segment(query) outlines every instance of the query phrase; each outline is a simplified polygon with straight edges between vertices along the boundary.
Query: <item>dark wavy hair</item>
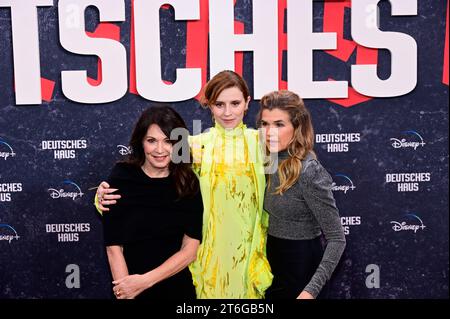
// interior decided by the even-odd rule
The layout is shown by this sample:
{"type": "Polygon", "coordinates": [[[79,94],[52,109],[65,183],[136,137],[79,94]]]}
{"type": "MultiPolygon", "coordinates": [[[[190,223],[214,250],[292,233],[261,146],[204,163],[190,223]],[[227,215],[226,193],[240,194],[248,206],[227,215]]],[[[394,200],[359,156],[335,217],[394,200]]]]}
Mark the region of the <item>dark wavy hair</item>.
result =
{"type": "MultiPolygon", "coordinates": [[[[129,144],[132,151],[125,162],[140,168],[145,162],[145,155],[143,147],[143,142],[149,127],[154,124],[158,126],[165,135],[170,139],[171,133],[174,129],[181,128],[187,130],[186,124],[182,118],[174,109],[169,106],[164,105],[162,106],[154,106],[144,110],[140,117],[135,125],[129,144]]],[[[190,161],[186,162],[174,163],[172,160],[169,165],[169,170],[174,180],[177,192],[180,198],[192,196],[196,194],[199,190],[199,183],[197,178],[191,167],[192,157],[188,144],[180,150],[188,150],[190,161]]],[[[179,143],[188,143],[187,138],[183,139],[180,135],[178,140],[171,140],[172,144],[179,143]]]]}

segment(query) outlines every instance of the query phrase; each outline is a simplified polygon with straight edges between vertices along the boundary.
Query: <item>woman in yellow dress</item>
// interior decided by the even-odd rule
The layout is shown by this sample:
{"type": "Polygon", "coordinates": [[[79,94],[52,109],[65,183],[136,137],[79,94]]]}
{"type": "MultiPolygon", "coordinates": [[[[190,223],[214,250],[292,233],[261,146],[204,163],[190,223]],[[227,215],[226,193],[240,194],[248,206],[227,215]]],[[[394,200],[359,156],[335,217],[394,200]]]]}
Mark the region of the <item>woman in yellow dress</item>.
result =
{"type": "Polygon", "coordinates": [[[223,71],[211,79],[205,87],[203,104],[210,108],[216,124],[210,131],[190,138],[194,162],[194,171],[198,174],[204,205],[203,228],[203,241],[198,251],[197,258],[190,266],[198,298],[263,298],[265,290],[270,286],[272,277],[265,253],[265,247],[267,224],[267,215],[262,209],[264,197],[265,181],[263,159],[259,150],[259,136],[257,130],[249,129],[242,122],[250,101],[249,90],[244,80],[233,71],[223,71]]]}
{"type": "MultiPolygon", "coordinates": [[[[189,266],[196,289],[197,298],[232,299],[236,298],[255,299],[264,298],[265,290],[271,285],[272,276],[265,252],[268,216],[263,210],[264,192],[265,188],[264,161],[260,147],[258,130],[248,129],[243,123],[243,118],[248,108],[250,100],[249,90],[244,80],[234,71],[222,71],[211,79],[205,87],[203,104],[211,110],[216,125],[205,133],[190,137],[190,142],[194,159],[193,168],[199,178],[204,207],[203,224],[203,238],[195,261],[189,266]]],[[[115,191],[103,182],[97,192],[97,208],[103,211],[108,209],[103,205],[113,204],[120,196],[111,194],[115,191]]]]}

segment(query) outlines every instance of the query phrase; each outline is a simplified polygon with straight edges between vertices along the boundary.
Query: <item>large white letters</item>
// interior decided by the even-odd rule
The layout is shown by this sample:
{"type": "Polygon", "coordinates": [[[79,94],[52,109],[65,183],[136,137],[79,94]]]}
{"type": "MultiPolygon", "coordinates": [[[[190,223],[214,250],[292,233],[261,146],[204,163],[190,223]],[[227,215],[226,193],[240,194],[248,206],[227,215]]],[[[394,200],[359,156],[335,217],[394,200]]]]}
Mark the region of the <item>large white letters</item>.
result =
{"type": "Polygon", "coordinates": [[[288,42],[288,87],[299,94],[304,98],[346,98],[348,94],[348,83],[345,81],[313,81],[313,50],[322,49],[336,49],[337,43],[336,33],[313,33],[313,1],[309,0],[288,0],[287,6],[288,42]]]}
{"type": "Polygon", "coordinates": [[[126,51],[121,43],[111,39],[107,39],[93,38],[88,36],[85,31],[85,18],[84,20],[85,9],[89,6],[95,6],[99,9],[100,15],[100,21],[125,21],[125,11],[124,0],[59,0],[59,18],[60,40],[62,46],[70,52],[87,55],[96,55],[101,59],[102,67],[102,82],[97,86],[93,86],[87,82],[87,71],[63,71],[61,75],[62,81],[62,89],[65,96],[71,100],[82,103],[105,103],[114,101],[119,99],[127,92],[127,68],[126,51]]]}
{"type": "MultiPolygon", "coordinates": [[[[63,48],[75,54],[99,56],[102,67],[101,81],[99,85],[91,85],[88,81],[86,70],[62,70],[61,75],[61,87],[65,96],[74,102],[95,104],[117,101],[126,94],[128,87],[126,48],[117,40],[91,37],[85,33],[85,11],[88,6],[98,7],[101,22],[125,22],[125,0],[59,0],[58,5],[60,42],[63,48]]],[[[268,92],[278,89],[278,0],[252,0],[252,34],[234,34],[234,0],[209,0],[210,52],[209,56],[210,78],[225,69],[235,69],[235,51],[251,51],[254,55],[254,98],[259,99],[268,92]]],[[[172,84],[164,83],[161,76],[161,45],[159,12],[163,3],[174,6],[176,20],[198,20],[200,16],[200,0],[134,0],[136,73],[136,89],[142,97],[148,100],[163,102],[176,102],[194,98],[201,90],[201,68],[181,68],[176,70],[176,81],[172,84]]],[[[351,66],[351,85],[358,93],[372,97],[394,97],[410,93],[417,84],[417,42],[409,35],[398,32],[380,31],[377,21],[378,6],[379,0],[352,0],[351,30],[354,41],[364,47],[389,50],[391,54],[391,73],[389,79],[380,79],[377,74],[377,64],[359,64],[351,66]]],[[[287,0],[287,21],[288,55],[287,67],[288,87],[305,98],[346,98],[348,94],[348,81],[313,81],[313,50],[334,50],[337,45],[336,33],[313,32],[313,0],[287,0]]],[[[0,0],[0,7],[11,8],[16,105],[42,104],[39,41],[37,7],[53,6],[53,0],[0,0]]],[[[417,0],[391,0],[392,15],[417,15],[417,0]]]]}
{"type": "Polygon", "coordinates": [[[277,0],[253,0],[253,34],[237,35],[234,34],[234,20],[233,1],[225,0],[210,0],[209,4],[210,14],[210,73],[211,77],[225,69],[234,70],[234,59],[236,51],[254,51],[254,98],[259,99],[265,94],[278,88],[278,37],[277,0]]]}
{"type": "Polygon", "coordinates": [[[137,90],[142,97],[153,101],[172,102],[186,100],[192,98],[197,95],[201,88],[201,69],[176,69],[177,78],[175,83],[171,85],[165,84],[161,78],[161,49],[159,9],[164,4],[169,4],[174,7],[176,20],[195,20],[199,19],[199,0],[135,0],[134,5],[136,52],[136,78],[137,90]]]}
{"type": "Polygon", "coordinates": [[[16,101],[16,105],[33,104],[41,104],[42,100],[41,94],[39,42],[37,8],[39,6],[53,6],[53,0],[0,0],[0,7],[11,7],[12,32],[13,42],[14,74],[15,81],[16,101]]]}
{"type": "MultiPolygon", "coordinates": [[[[389,50],[391,54],[391,76],[385,80],[381,80],[377,75],[377,65],[352,65],[352,86],[360,93],[368,96],[377,97],[391,97],[404,95],[412,91],[415,87],[417,83],[417,42],[410,36],[402,33],[394,32],[383,32],[378,29],[378,26],[369,23],[366,17],[367,13],[366,8],[370,6],[377,6],[379,0],[360,0],[356,1],[352,1],[352,14],[351,18],[352,22],[351,30],[353,39],[358,43],[364,46],[372,48],[385,48],[389,50]]],[[[391,0],[392,11],[392,15],[417,15],[417,0],[391,0]]]]}

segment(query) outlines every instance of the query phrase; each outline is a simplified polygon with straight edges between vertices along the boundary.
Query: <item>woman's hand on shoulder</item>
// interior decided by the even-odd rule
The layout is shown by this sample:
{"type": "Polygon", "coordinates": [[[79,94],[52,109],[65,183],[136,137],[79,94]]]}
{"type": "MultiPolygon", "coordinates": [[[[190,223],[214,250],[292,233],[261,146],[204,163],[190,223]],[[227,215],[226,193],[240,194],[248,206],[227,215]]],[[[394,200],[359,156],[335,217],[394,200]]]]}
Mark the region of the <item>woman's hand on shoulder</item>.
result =
{"type": "Polygon", "coordinates": [[[117,194],[112,194],[118,190],[118,189],[111,188],[109,184],[104,181],[98,186],[96,195],[98,200],[98,202],[97,207],[103,212],[109,211],[108,205],[113,205],[117,203],[117,200],[121,198],[121,195],[117,194]]]}

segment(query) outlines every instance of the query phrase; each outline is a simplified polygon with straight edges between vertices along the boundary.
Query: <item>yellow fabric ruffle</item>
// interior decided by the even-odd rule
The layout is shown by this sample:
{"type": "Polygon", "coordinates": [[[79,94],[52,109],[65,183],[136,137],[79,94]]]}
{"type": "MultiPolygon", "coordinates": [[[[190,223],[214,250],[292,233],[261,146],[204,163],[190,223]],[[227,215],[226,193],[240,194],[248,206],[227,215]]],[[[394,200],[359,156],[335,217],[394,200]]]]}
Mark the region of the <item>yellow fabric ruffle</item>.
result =
{"type": "Polygon", "coordinates": [[[268,215],[262,210],[265,185],[265,179],[262,155],[259,150],[258,131],[247,128],[242,122],[236,129],[228,130],[217,125],[208,132],[189,138],[194,160],[193,168],[199,178],[204,205],[203,228],[203,239],[199,248],[196,261],[189,266],[192,275],[198,298],[226,299],[231,298],[263,298],[265,291],[270,285],[273,277],[266,256],[265,246],[266,242],[268,215]]]}

